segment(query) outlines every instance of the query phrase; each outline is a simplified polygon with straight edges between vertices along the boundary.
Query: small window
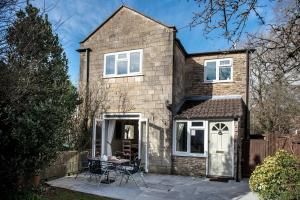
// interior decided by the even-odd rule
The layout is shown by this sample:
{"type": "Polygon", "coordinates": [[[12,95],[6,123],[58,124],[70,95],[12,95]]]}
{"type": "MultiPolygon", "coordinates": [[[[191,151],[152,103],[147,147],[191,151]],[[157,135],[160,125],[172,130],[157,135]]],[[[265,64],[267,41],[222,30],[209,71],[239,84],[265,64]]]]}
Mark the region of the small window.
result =
{"type": "Polygon", "coordinates": [[[115,74],[115,55],[110,55],[106,57],[106,74],[110,75],[111,74],[115,74]]]}
{"type": "Polygon", "coordinates": [[[212,131],[215,131],[212,133],[224,134],[229,133],[229,129],[227,125],[224,123],[215,123],[212,127],[212,131]]]}
{"type": "Polygon", "coordinates": [[[204,121],[180,121],[176,122],[176,129],[174,133],[174,141],[175,146],[173,150],[175,155],[184,156],[207,156],[207,138],[206,133],[207,135],[206,127],[204,123],[204,121]]]}
{"type": "Polygon", "coordinates": [[[202,127],[203,126],[203,122],[192,122],[192,126],[195,127],[202,127]]]}
{"type": "Polygon", "coordinates": [[[186,152],[187,150],[187,122],[179,122],[177,123],[176,132],[176,151],[181,151],[186,152]]]}
{"type": "Polygon", "coordinates": [[[104,72],[104,76],[109,77],[135,75],[137,75],[141,73],[142,63],[141,61],[142,57],[142,50],[133,50],[129,51],[120,52],[105,54],[104,57],[104,65],[105,67],[104,72]]]}
{"type": "Polygon", "coordinates": [[[206,80],[207,80],[211,81],[216,80],[216,62],[207,62],[206,67],[206,80]]]}
{"type": "Polygon", "coordinates": [[[125,125],[124,128],[124,135],[125,133],[124,138],[125,139],[134,139],[134,126],[132,125],[125,125]]]}
{"type": "Polygon", "coordinates": [[[205,61],[204,68],[204,81],[207,82],[221,82],[232,81],[232,59],[228,58],[229,59],[223,59],[209,60],[205,61]]]}

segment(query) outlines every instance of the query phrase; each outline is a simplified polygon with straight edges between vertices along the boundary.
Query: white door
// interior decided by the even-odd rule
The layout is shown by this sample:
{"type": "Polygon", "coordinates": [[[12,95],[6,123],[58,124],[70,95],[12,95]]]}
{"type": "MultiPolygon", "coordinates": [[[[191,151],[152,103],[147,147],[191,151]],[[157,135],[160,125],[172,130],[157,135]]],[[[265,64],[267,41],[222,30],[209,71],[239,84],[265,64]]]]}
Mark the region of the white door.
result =
{"type": "Polygon", "coordinates": [[[215,122],[209,122],[209,175],[214,176],[220,176],[233,177],[233,150],[232,125],[232,121],[222,121],[218,122],[214,121],[215,122]]]}

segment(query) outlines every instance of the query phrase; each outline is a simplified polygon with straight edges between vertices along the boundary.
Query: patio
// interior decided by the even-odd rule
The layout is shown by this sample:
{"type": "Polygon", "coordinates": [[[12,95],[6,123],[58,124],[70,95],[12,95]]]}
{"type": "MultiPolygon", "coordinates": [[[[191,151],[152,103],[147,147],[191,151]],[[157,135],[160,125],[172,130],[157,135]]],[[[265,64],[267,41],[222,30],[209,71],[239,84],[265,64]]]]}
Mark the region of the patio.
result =
{"type": "Polygon", "coordinates": [[[244,179],[240,182],[230,181],[226,183],[220,182],[213,182],[203,178],[190,177],[171,175],[150,174],[146,174],[144,178],[148,186],[149,187],[145,187],[138,175],[134,175],[135,179],[138,183],[139,187],[137,187],[131,179],[128,183],[123,182],[121,186],[119,186],[119,180],[110,184],[101,184],[98,187],[98,183],[93,178],[90,182],[87,177],[80,174],[76,180],[74,176],[69,176],[46,182],[52,186],[102,196],[118,199],[142,199],[146,200],[161,199],[198,199],[213,200],[226,199],[253,200],[258,199],[256,195],[249,190],[248,183],[248,179],[244,179]]]}

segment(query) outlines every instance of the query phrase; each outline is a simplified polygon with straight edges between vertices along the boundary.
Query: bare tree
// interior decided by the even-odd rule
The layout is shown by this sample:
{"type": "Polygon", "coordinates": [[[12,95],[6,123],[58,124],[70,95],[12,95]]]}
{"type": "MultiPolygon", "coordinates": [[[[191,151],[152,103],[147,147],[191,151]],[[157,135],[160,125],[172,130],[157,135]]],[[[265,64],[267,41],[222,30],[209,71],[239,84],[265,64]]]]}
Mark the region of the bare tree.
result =
{"type": "Polygon", "coordinates": [[[196,12],[195,11],[192,21],[189,25],[191,28],[199,25],[203,25],[204,33],[207,34],[217,29],[223,30],[222,35],[229,40],[234,42],[238,42],[243,32],[249,18],[252,13],[256,15],[259,21],[263,24],[265,24],[265,21],[258,9],[264,5],[259,4],[262,0],[194,0],[200,9],[196,12]]]}
{"type": "Polygon", "coordinates": [[[116,92],[116,96],[118,97],[118,112],[122,112],[125,113],[131,111],[135,109],[135,107],[132,103],[128,97],[128,87],[127,89],[125,88],[119,87],[121,88],[118,88],[116,92]]]}
{"type": "Polygon", "coordinates": [[[81,102],[80,106],[78,106],[77,111],[73,116],[73,117],[70,121],[70,127],[69,133],[70,131],[69,141],[70,145],[75,147],[75,148],[80,150],[89,148],[91,138],[90,136],[93,120],[96,117],[100,117],[102,113],[103,113],[110,107],[107,100],[108,94],[108,88],[110,87],[103,83],[105,82],[100,78],[95,81],[89,84],[88,93],[86,90],[85,84],[80,84],[79,94],[81,102]]]}
{"type": "Polygon", "coordinates": [[[6,41],[6,35],[8,27],[11,25],[15,17],[15,14],[17,10],[19,2],[18,0],[1,0],[0,3],[0,57],[2,60],[4,55],[3,55],[6,51],[7,46],[6,41]]]}
{"type": "MultiPolygon", "coordinates": [[[[297,0],[235,0],[194,0],[198,7],[198,11],[194,12],[194,16],[188,26],[192,28],[199,25],[203,25],[204,34],[208,34],[216,30],[222,30],[222,35],[227,39],[232,42],[233,42],[233,46],[238,42],[243,34],[248,22],[250,16],[252,15],[256,16],[259,23],[263,25],[268,25],[264,16],[263,9],[271,9],[268,4],[275,4],[274,16],[279,14],[283,9],[290,9],[291,7],[299,11],[300,2],[297,0]],[[278,8],[281,10],[278,13],[278,8]]],[[[281,14],[276,21],[276,23],[290,17],[291,16],[287,16],[283,19],[281,14]]]]}
{"type": "Polygon", "coordinates": [[[248,44],[251,48],[255,48],[258,50],[252,55],[251,64],[251,120],[254,131],[261,133],[288,133],[295,126],[294,121],[299,116],[300,106],[299,108],[298,87],[300,76],[300,37],[299,33],[300,27],[299,8],[297,2],[286,7],[277,9],[280,10],[282,22],[276,25],[271,25],[269,33],[262,35],[249,35],[248,44]]]}

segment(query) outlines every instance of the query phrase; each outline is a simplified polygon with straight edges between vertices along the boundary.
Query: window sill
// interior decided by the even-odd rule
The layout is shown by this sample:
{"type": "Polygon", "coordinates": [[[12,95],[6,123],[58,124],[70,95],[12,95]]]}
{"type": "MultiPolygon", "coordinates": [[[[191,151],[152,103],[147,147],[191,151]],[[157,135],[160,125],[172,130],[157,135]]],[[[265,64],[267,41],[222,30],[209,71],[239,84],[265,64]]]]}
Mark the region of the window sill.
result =
{"type": "Polygon", "coordinates": [[[174,155],[173,156],[188,157],[192,157],[207,158],[208,157],[207,153],[203,154],[189,153],[184,153],[176,152],[172,154],[174,155]]]}
{"type": "Polygon", "coordinates": [[[132,77],[140,76],[144,76],[144,75],[140,73],[138,74],[134,74],[120,75],[106,76],[105,75],[102,77],[103,79],[116,78],[132,77]]]}

